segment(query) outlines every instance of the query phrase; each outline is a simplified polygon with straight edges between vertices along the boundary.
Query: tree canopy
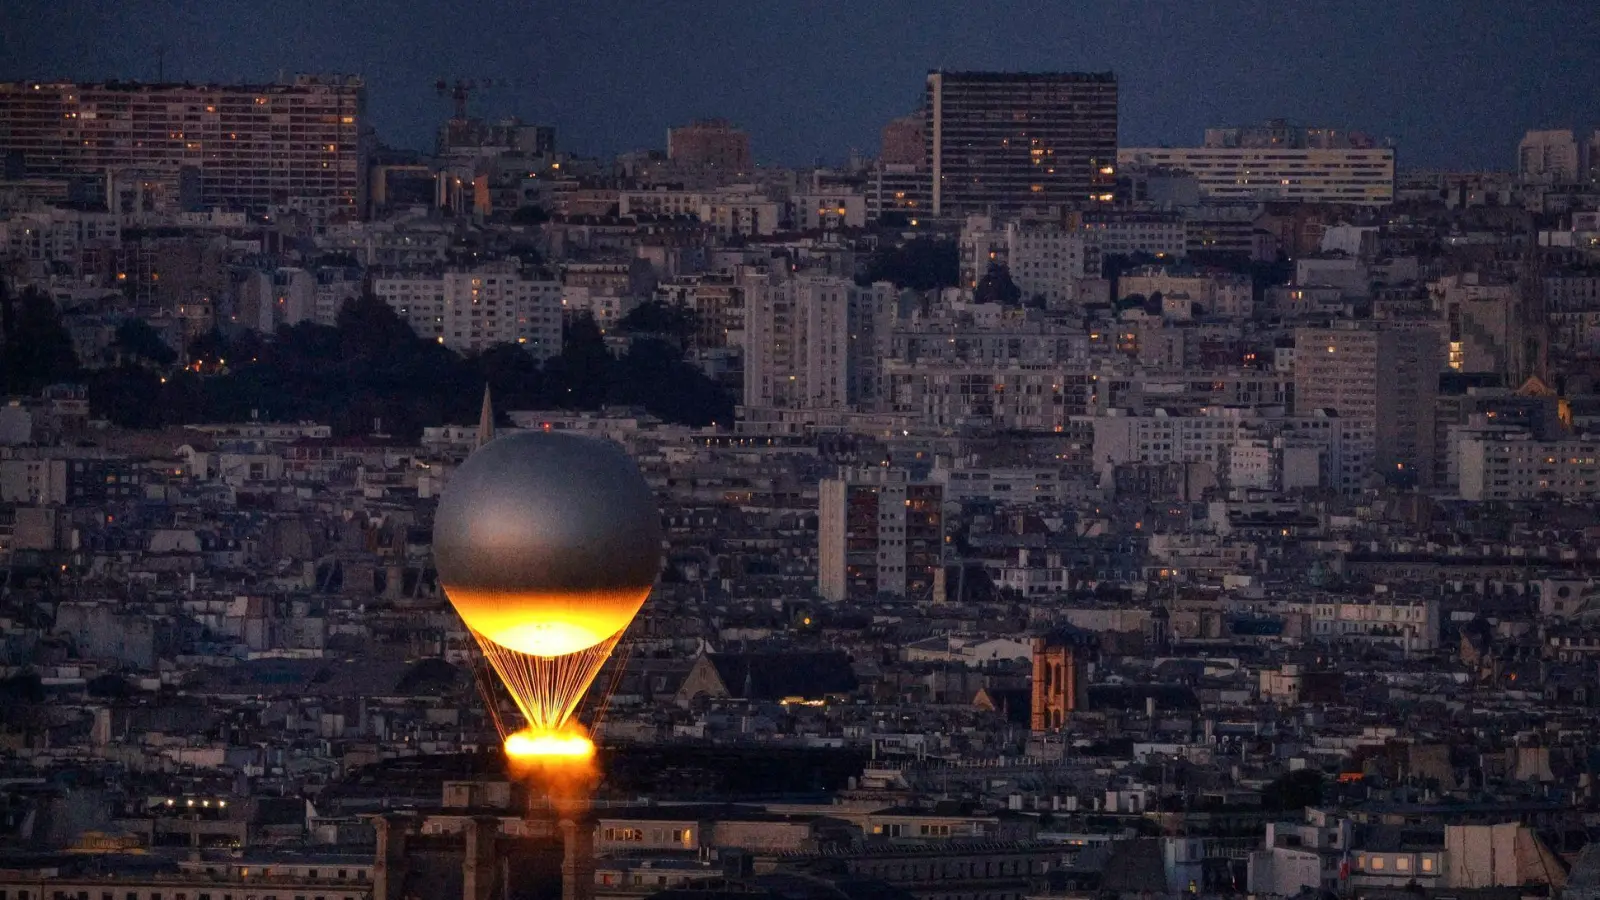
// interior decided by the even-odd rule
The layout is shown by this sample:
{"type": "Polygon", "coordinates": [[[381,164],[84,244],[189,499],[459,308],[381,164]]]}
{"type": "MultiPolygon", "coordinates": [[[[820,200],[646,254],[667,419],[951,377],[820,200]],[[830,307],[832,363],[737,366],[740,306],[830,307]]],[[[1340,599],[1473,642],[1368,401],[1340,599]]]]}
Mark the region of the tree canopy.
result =
{"type": "Polygon", "coordinates": [[[926,238],[917,238],[900,245],[882,248],[873,256],[861,280],[867,284],[878,281],[890,281],[898,287],[924,291],[956,286],[959,280],[959,250],[955,241],[926,238]]]}
{"type": "Polygon", "coordinates": [[[1023,293],[1011,277],[1007,266],[992,262],[987,271],[974,290],[973,302],[978,303],[993,303],[1005,306],[1019,306],[1023,293]]]}
{"type": "Polygon", "coordinates": [[[699,315],[693,310],[681,305],[652,300],[633,307],[617,324],[617,331],[628,334],[661,335],[672,338],[681,345],[690,343],[699,327],[699,315]]]}
{"type": "Polygon", "coordinates": [[[49,385],[72,380],[78,375],[79,366],[70,335],[62,323],[59,311],[51,298],[38,290],[27,290],[17,297],[12,297],[4,282],[0,278],[0,390],[7,394],[32,394],[49,385]]]}
{"type": "Polygon", "coordinates": [[[417,334],[386,304],[370,296],[347,301],[333,327],[306,322],[283,327],[268,339],[248,331],[231,337],[214,331],[190,344],[191,359],[203,362],[200,373],[186,368],[168,372],[128,362],[87,374],[91,409],[124,428],[154,428],[202,421],[322,421],[342,436],[377,431],[415,440],[425,426],[472,423],[478,417],[483,384],[489,384],[501,408],[595,410],[604,405],[636,405],[668,421],[700,425],[732,419],[733,399],[687,360],[676,344],[651,337],[635,338],[626,354],[613,356],[592,317],[581,313],[567,327],[562,352],[541,364],[517,344],[501,344],[467,357],[417,334]]]}

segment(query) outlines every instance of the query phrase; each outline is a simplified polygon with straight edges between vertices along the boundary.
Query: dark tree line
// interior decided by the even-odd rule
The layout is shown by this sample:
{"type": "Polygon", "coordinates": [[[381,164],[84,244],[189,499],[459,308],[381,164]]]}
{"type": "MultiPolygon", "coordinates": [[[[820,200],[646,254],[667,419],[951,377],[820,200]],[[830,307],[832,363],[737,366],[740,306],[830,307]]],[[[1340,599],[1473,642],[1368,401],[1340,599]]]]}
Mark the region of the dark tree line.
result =
{"type": "Polygon", "coordinates": [[[468,357],[419,336],[384,302],[370,296],[346,302],[334,327],[305,323],[282,327],[274,335],[209,333],[190,344],[187,367],[174,368],[172,351],[143,323],[123,325],[112,342],[114,365],[89,371],[80,366],[54,304],[43,295],[27,294],[0,304],[4,331],[0,369],[6,394],[31,394],[50,384],[76,380],[86,384],[92,413],[125,428],[148,429],[198,422],[307,420],[330,424],[339,435],[367,434],[377,429],[404,439],[417,439],[424,427],[477,421],[484,383],[492,388],[498,409],[596,410],[604,405],[635,405],[670,422],[699,425],[731,421],[734,400],[686,359],[675,336],[694,321],[682,322],[683,311],[642,313],[644,323],[668,322],[667,336],[639,335],[615,356],[591,318],[582,314],[567,326],[562,353],[540,364],[516,345],[502,344],[468,357]]]}
{"type": "Polygon", "coordinates": [[[898,287],[924,291],[956,286],[960,277],[959,249],[955,241],[926,238],[917,238],[900,245],[882,248],[874,256],[858,281],[864,285],[879,281],[890,281],[898,287]]]}

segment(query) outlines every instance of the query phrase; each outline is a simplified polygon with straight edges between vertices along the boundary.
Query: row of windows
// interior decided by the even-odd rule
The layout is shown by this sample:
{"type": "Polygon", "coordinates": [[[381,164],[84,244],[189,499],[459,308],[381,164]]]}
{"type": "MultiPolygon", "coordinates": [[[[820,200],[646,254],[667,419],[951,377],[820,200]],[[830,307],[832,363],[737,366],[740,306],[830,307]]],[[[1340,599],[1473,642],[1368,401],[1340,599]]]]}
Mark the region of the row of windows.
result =
{"type": "MultiPolygon", "coordinates": [[[[123,900],[164,900],[168,895],[161,891],[139,890],[129,890],[122,893],[123,900]]],[[[76,891],[54,890],[49,893],[49,900],[91,900],[91,891],[81,889],[76,891]]],[[[292,900],[362,900],[356,895],[311,895],[297,894],[292,896],[292,900]]],[[[28,889],[9,890],[0,887],[0,900],[25,900],[35,900],[28,889]]],[[[291,895],[263,894],[240,895],[239,900],[291,900],[291,895]]],[[[235,893],[213,894],[209,892],[200,892],[194,895],[194,900],[235,900],[235,893]]],[[[117,900],[117,891],[98,891],[98,900],[117,900]]],[[[189,892],[176,892],[170,895],[171,900],[191,900],[189,892]]],[[[365,872],[357,872],[358,880],[365,880],[365,872]]],[[[37,900],[43,900],[44,896],[42,892],[37,900]]]]}

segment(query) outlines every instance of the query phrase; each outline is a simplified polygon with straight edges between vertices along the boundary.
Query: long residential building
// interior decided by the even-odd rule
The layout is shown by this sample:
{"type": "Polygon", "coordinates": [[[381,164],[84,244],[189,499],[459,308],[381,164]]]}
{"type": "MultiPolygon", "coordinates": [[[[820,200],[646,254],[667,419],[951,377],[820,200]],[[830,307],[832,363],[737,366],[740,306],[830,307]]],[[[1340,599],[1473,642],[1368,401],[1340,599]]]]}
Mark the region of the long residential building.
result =
{"type": "Polygon", "coordinates": [[[369,146],[365,118],[365,88],[361,78],[350,76],[299,76],[292,83],[250,85],[39,82],[0,82],[0,159],[15,160],[26,177],[112,176],[124,169],[196,170],[199,178],[199,202],[207,207],[265,208],[284,205],[360,216],[365,210],[369,146]]]}
{"type": "Polygon", "coordinates": [[[1591,501],[1600,495],[1600,438],[1589,436],[1565,440],[1541,441],[1524,434],[1473,437],[1459,441],[1460,477],[1460,497],[1473,501],[1523,501],[1549,497],[1559,497],[1570,500],[1591,501]]]}
{"type": "Polygon", "coordinates": [[[1268,200],[1377,206],[1393,203],[1395,176],[1395,151],[1387,148],[1359,149],[1324,149],[1203,147],[1195,148],[1120,148],[1117,153],[1118,168],[1185,170],[1195,176],[1202,198],[1213,200],[1260,201],[1268,200]]]}
{"type": "Polygon", "coordinates": [[[1110,73],[933,72],[927,76],[926,127],[934,215],[954,217],[974,213],[1007,213],[1029,207],[1042,210],[1051,207],[1075,208],[1110,200],[1114,189],[1118,118],[1116,78],[1110,73]]]}
{"type": "Polygon", "coordinates": [[[562,329],[562,284],[556,280],[531,277],[514,263],[499,262],[462,270],[384,275],[373,278],[373,292],[406,320],[417,334],[461,352],[479,352],[500,343],[516,344],[539,360],[560,354],[562,329]]]}

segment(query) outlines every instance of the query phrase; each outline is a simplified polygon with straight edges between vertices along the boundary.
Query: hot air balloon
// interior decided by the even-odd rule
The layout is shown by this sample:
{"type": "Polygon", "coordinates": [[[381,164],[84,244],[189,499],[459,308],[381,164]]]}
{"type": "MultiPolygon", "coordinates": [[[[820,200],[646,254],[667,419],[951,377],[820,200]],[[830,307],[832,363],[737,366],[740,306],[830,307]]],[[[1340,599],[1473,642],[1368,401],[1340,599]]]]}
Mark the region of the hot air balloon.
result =
{"type": "Polygon", "coordinates": [[[554,756],[593,753],[587,738],[567,727],[589,687],[648,596],[659,568],[661,537],[659,514],[651,491],[631,459],[612,442],[560,433],[522,432],[495,439],[474,452],[451,478],[438,506],[434,527],[434,561],[445,592],[527,722],[527,731],[511,734],[502,726],[508,756],[554,756]]]}

